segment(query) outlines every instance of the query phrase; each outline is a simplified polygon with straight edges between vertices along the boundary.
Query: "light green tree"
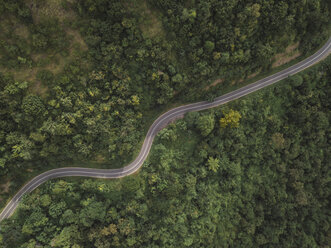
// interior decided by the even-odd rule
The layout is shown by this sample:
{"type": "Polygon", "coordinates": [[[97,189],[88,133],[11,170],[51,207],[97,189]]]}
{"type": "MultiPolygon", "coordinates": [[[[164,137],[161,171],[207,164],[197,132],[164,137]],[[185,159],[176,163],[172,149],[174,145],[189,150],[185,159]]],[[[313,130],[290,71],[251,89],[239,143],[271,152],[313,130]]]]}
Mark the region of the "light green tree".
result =
{"type": "Polygon", "coordinates": [[[220,163],[219,159],[211,157],[210,156],[207,163],[207,167],[210,168],[208,169],[214,172],[216,172],[218,169],[220,165],[219,161],[220,163]]]}

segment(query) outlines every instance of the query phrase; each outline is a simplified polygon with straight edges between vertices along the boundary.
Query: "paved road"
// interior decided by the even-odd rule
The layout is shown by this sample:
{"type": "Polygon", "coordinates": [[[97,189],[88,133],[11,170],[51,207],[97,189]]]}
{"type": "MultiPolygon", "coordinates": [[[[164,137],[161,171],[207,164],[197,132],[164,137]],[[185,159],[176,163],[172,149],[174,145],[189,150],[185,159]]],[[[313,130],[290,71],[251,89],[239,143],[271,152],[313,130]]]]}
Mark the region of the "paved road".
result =
{"type": "Polygon", "coordinates": [[[170,122],[188,112],[199,111],[215,107],[221,105],[239,98],[275,83],[285,78],[301,71],[324,59],[331,51],[331,37],[324,46],[314,54],[301,62],[275,74],[260,80],[256,82],[231,92],[222,96],[218,97],[212,102],[203,101],[174,108],[163,114],[152,124],[146,136],[140,152],[136,159],[128,165],[120,169],[98,169],[74,167],[61,168],[50,170],[35,177],[20,189],[19,191],[6,206],[0,215],[0,221],[11,216],[17,207],[24,194],[31,192],[40,185],[49,180],[54,178],[74,176],[79,176],[97,178],[119,178],[127,176],[137,171],[143,164],[148,155],[155,137],[158,132],[170,122]]]}

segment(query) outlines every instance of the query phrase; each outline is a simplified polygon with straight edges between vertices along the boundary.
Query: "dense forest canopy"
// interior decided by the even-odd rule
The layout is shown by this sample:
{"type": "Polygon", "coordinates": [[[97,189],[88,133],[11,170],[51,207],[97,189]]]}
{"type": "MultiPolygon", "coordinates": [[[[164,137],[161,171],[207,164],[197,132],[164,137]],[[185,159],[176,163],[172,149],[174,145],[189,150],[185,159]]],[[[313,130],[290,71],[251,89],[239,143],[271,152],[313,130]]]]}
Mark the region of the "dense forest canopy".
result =
{"type": "Polygon", "coordinates": [[[1,149],[0,166],[2,175],[16,171],[18,166],[29,168],[29,160],[35,164],[64,160],[99,160],[122,165],[129,161],[144,133],[137,130],[143,130],[150,122],[150,112],[170,102],[195,100],[209,93],[202,89],[214,78],[222,78],[222,83],[217,86],[217,94],[221,94],[233,81],[269,67],[275,54],[283,51],[289,45],[299,41],[301,54],[307,52],[321,44],[328,32],[329,18],[328,1],[190,1],[47,1],[43,0],[27,1],[0,0],[1,21],[0,28],[0,103],[1,107],[0,138],[1,149]]]}
{"type": "MultiPolygon", "coordinates": [[[[0,0],[0,209],[26,180],[50,168],[75,165],[111,168],[122,166],[130,161],[138,150],[147,129],[154,118],[172,105],[204,99],[210,99],[231,89],[240,87],[245,80],[272,69],[299,56],[305,56],[317,49],[330,34],[330,1],[324,0],[222,0],[16,0],[0,0]]],[[[289,78],[284,84],[226,106],[201,113],[193,113],[160,132],[149,159],[139,174],[116,181],[86,180],[54,180],[47,183],[24,200],[14,217],[1,223],[0,247],[211,247],[326,247],[330,242],[330,218],[327,214],[330,195],[329,189],[330,153],[327,139],[330,135],[330,59],[306,73],[289,78]]]]}
{"type": "Polygon", "coordinates": [[[328,142],[331,133],[330,125],[331,59],[330,55],[327,60],[302,73],[293,76],[278,84],[225,106],[202,112],[189,113],[184,118],[164,129],[159,133],[148,159],[139,173],[119,180],[73,179],[59,179],[50,181],[26,197],[13,217],[1,223],[0,244],[4,247],[95,247],[99,248],[116,247],[305,247],[327,247],[330,243],[330,146],[328,142]]]}

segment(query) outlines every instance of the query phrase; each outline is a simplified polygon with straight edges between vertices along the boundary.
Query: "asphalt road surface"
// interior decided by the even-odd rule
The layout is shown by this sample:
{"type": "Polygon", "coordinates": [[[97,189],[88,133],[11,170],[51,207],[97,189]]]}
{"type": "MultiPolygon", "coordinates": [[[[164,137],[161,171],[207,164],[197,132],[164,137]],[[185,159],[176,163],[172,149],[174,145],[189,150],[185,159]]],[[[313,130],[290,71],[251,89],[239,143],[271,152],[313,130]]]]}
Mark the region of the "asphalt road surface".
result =
{"type": "Polygon", "coordinates": [[[139,154],[135,160],[125,167],[118,169],[98,169],[74,167],[67,167],[50,170],[39,175],[34,178],[22,187],[6,206],[0,214],[0,222],[4,219],[9,218],[13,213],[24,195],[30,192],[48,180],[55,178],[76,176],[108,179],[111,178],[119,178],[127,176],[136,172],[143,164],[149,153],[154,139],[158,132],[173,120],[182,116],[186,113],[194,111],[200,111],[218,106],[234,100],[273,84],[289,76],[291,76],[309,67],[325,58],[331,51],[331,37],[324,46],[314,54],[302,61],[284,70],[246,86],[216,98],[211,102],[204,101],[182,106],[172,109],[165,113],[155,120],[148,131],[139,154]]]}

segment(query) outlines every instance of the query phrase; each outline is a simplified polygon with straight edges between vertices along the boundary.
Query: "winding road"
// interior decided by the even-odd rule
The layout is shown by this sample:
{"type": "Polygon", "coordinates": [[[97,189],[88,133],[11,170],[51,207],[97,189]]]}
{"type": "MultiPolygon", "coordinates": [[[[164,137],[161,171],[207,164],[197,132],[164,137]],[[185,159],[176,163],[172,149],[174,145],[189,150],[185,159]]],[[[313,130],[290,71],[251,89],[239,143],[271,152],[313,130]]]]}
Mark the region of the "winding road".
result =
{"type": "Polygon", "coordinates": [[[74,167],[68,167],[55,169],[47,171],[37,176],[24,185],[9,202],[0,214],[0,222],[5,219],[10,217],[14,212],[22,198],[26,194],[33,191],[36,188],[48,180],[55,178],[77,176],[108,179],[111,178],[119,178],[127,176],[136,172],[143,164],[148,155],[155,137],[159,131],[173,120],[189,112],[196,111],[200,111],[218,106],[234,100],[273,84],[287,77],[297,73],[309,67],[327,57],[331,52],[331,37],[324,46],[311,56],[300,62],[284,70],[246,86],[216,98],[211,102],[204,101],[178,107],[170,110],[156,119],[149,129],[139,154],[133,162],[123,168],[117,169],[98,169],[74,167]]]}

